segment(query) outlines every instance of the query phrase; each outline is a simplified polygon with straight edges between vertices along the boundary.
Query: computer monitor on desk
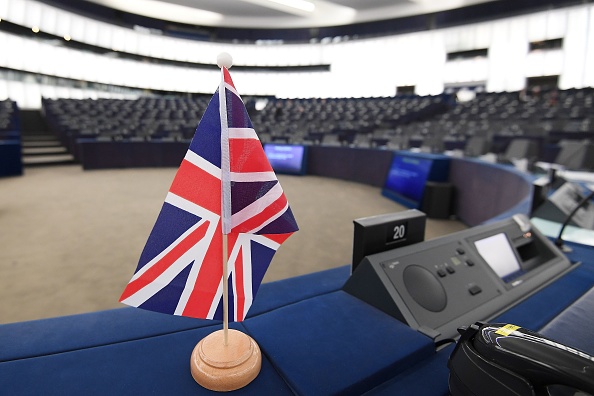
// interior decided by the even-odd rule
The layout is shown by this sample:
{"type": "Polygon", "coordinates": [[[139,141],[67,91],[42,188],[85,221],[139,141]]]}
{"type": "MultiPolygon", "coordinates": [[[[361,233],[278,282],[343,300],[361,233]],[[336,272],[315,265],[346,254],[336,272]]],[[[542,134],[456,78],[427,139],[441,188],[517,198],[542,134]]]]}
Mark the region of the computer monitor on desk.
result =
{"type": "Polygon", "coordinates": [[[307,171],[307,147],[303,145],[281,144],[268,143],[264,145],[265,153],[272,167],[276,173],[299,175],[304,175],[307,171]]]}
{"type": "Polygon", "coordinates": [[[382,190],[383,195],[409,208],[421,209],[426,188],[428,182],[437,182],[442,183],[448,181],[449,175],[450,158],[443,155],[399,151],[394,153],[394,156],[386,177],[384,187],[382,190]]]}

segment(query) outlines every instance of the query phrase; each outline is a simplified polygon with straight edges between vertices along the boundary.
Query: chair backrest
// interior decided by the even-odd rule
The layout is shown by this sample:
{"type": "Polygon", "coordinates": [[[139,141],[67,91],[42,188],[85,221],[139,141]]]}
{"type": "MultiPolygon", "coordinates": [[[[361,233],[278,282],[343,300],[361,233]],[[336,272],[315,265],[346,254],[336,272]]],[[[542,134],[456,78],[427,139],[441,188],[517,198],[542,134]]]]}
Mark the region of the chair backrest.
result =
{"type": "Polygon", "coordinates": [[[464,151],[465,156],[475,157],[488,153],[490,147],[488,139],[486,137],[478,136],[472,136],[467,142],[464,151]]]}
{"type": "Polygon", "coordinates": [[[594,170],[594,144],[587,140],[583,141],[564,141],[560,143],[562,147],[554,162],[558,164],[562,165],[568,169],[577,170],[594,170]]]}
{"type": "Polygon", "coordinates": [[[524,159],[533,160],[537,158],[538,154],[538,146],[537,142],[529,139],[513,139],[509,144],[506,150],[504,155],[504,159],[510,160],[515,159],[524,159]]]}

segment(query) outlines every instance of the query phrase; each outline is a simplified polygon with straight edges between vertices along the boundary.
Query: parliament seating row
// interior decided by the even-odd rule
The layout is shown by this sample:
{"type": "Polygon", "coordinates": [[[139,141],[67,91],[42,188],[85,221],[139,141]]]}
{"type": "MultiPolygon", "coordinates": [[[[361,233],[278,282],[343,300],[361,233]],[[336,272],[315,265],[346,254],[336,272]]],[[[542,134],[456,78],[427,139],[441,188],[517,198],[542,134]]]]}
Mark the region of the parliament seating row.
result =
{"type": "MultiPolygon", "coordinates": [[[[446,110],[447,96],[429,97],[404,96],[396,98],[356,99],[318,99],[286,100],[270,99],[264,109],[256,110],[256,101],[247,99],[247,106],[254,125],[262,141],[275,141],[320,143],[326,135],[335,135],[339,144],[352,143],[357,135],[368,134],[379,126],[409,123],[446,110]]],[[[167,138],[182,140],[191,138],[195,128],[210,98],[201,96],[194,98],[142,98],[135,101],[102,99],[98,100],[77,100],[73,99],[43,100],[43,108],[48,124],[70,149],[74,149],[73,142],[78,138],[105,137],[117,140],[133,138],[149,140],[167,138]]]]}
{"type": "MultiPolygon", "coordinates": [[[[316,145],[401,149],[418,148],[431,152],[441,152],[445,150],[464,150],[472,139],[483,139],[487,142],[478,154],[469,149],[467,155],[479,155],[488,152],[502,155],[514,139],[529,139],[537,143],[538,149],[537,160],[552,161],[560,148],[559,141],[594,139],[594,123],[591,110],[594,97],[592,88],[576,90],[542,92],[537,96],[524,97],[521,92],[479,93],[473,101],[454,103],[451,95],[442,95],[433,97],[399,96],[388,98],[279,99],[273,98],[245,98],[250,117],[263,143],[271,142],[316,145]]],[[[77,138],[96,138],[113,141],[140,140],[189,141],[211,96],[198,96],[191,98],[143,98],[136,100],[79,100],[71,99],[43,100],[43,109],[49,125],[78,160],[77,138]]]]}
{"type": "Polygon", "coordinates": [[[18,107],[16,102],[9,100],[0,101],[0,138],[13,137],[19,137],[20,127],[20,122],[18,114],[18,107]]]}
{"type": "Polygon", "coordinates": [[[524,96],[521,92],[479,93],[470,101],[457,103],[451,110],[424,122],[413,126],[415,130],[406,134],[420,137],[416,140],[430,139],[429,144],[437,151],[443,149],[443,144],[439,147],[439,141],[465,141],[472,137],[483,137],[490,143],[490,151],[497,153],[503,152],[511,140],[519,138],[527,138],[538,140],[543,147],[548,144],[554,145],[563,140],[570,139],[581,140],[594,138],[594,119],[592,112],[594,97],[594,90],[590,88],[577,90],[573,89],[564,91],[552,90],[540,93],[536,96],[524,96]]]}

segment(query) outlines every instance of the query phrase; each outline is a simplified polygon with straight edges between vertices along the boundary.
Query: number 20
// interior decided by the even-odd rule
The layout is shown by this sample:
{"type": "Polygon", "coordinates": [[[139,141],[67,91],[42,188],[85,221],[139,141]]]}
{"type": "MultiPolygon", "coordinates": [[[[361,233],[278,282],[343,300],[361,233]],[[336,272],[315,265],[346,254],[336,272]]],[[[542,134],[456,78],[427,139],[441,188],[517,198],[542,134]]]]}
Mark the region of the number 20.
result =
{"type": "Polygon", "coordinates": [[[396,240],[400,239],[404,237],[406,232],[406,228],[405,225],[396,225],[393,230],[394,232],[393,239],[396,240]]]}

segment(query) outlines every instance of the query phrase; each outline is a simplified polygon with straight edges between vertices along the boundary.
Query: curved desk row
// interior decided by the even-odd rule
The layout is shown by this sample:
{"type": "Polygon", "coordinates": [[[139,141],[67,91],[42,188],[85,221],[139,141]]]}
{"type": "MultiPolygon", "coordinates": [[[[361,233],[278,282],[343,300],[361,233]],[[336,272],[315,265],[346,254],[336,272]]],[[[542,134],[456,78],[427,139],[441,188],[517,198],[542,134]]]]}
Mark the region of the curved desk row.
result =
{"type": "MultiPolygon", "coordinates": [[[[477,225],[502,214],[529,213],[532,190],[532,178],[510,167],[472,159],[451,158],[449,178],[454,187],[456,196],[453,214],[469,226],[477,225]]],[[[322,146],[309,146],[307,160],[307,174],[315,175],[357,182],[379,187],[384,185],[394,152],[388,150],[322,146]]],[[[79,140],[81,160],[84,169],[120,168],[133,167],[178,167],[188,147],[188,142],[100,142],[93,140],[79,140]]]]}

